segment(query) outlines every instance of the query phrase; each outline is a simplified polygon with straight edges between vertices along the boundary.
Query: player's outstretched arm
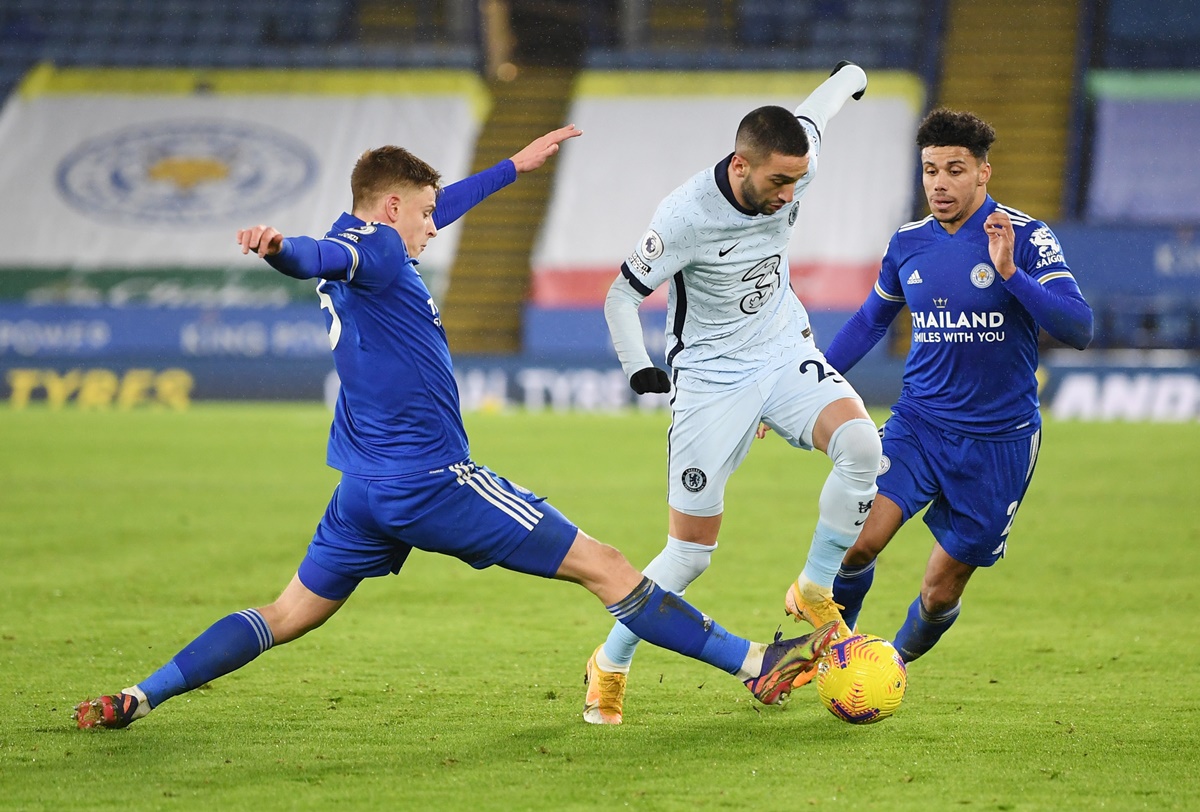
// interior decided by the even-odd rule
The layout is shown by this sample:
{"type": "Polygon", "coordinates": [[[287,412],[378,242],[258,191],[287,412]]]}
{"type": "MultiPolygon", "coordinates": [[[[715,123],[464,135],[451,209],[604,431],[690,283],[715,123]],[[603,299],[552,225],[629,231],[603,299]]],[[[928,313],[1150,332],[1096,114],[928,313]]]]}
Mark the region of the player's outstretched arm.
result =
{"type": "Polygon", "coordinates": [[[536,170],[559,149],[559,145],[564,141],[582,134],[573,124],[538,137],[510,159],[503,160],[491,167],[445,187],[439,196],[437,207],[434,212],[434,222],[437,228],[441,229],[453,223],[474,206],[491,195],[515,181],[519,173],[536,170]]]}
{"type": "MultiPolygon", "coordinates": [[[[849,67],[859,68],[857,64],[847,60],[842,60],[831,70],[830,75],[832,77],[844,68],[849,67]]],[[[865,82],[864,83],[862,89],[852,94],[851,98],[855,100],[861,100],[865,92],[867,86],[865,82]]]]}
{"type": "Polygon", "coordinates": [[[253,251],[261,258],[279,253],[282,248],[284,238],[282,234],[272,227],[260,225],[237,230],[237,241],[244,255],[253,251]]]}
{"type": "Polygon", "coordinates": [[[286,238],[274,228],[262,225],[237,230],[237,241],[244,254],[254,253],[278,271],[288,276],[299,279],[310,279],[318,277],[329,279],[345,279],[352,260],[347,250],[336,242],[324,240],[318,241],[306,236],[286,238]]]}
{"type": "Polygon", "coordinates": [[[510,158],[519,174],[539,169],[551,156],[557,153],[561,144],[567,140],[582,135],[582,130],[578,130],[573,123],[552,131],[536,139],[510,158]]]}
{"type": "Polygon", "coordinates": [[[838,62],[829,78],[816,88],[800,106],[794,111],[797,116],[811,120],[819,132],[823,132],[828,122],[842,107],[849,98],[861,98],[867,87],[867,76],[861,67],[848,61],[838,62]]]}

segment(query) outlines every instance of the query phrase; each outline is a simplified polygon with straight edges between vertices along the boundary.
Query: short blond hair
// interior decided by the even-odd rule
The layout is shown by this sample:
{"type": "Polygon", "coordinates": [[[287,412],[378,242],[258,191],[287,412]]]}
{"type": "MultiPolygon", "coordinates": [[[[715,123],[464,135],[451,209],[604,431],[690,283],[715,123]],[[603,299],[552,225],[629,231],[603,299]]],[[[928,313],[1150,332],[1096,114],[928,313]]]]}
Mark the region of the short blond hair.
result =
{"type": "Polygon", "coordinates": [[[351,185],[354,209],[369,205],[379,197],[394,190],[405,189],[418,189],[429,186],[439,191],[440,174],[427,163],[402,147],[389,145],[365,151],[358,160],[351,174],[351,185]]]}

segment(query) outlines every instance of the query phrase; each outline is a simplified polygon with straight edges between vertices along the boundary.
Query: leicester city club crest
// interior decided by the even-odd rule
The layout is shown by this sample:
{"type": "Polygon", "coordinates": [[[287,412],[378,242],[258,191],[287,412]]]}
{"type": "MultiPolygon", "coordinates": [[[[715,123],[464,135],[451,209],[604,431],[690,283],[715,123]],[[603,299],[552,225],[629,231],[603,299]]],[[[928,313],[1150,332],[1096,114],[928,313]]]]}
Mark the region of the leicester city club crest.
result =
{"type": "Polygon", "coordinates": [[[126,225],[160,224],[204,227],[231,223],[288,203],[312,185],[317,172],[318,158],[306,144],[283,132],[261,124],[212,120],[169,120],[129,127],[84,141],[62,159],[56,171],[58,192],[70,206],[91,219],[126,225]]]}
{"type": "Polygon", "coordinates": [[[979,263],[971,271],[971,281],[974,286],[981,289],[987,288],[993,283],[996,273],[993,267],[985,263],[979,263]]]}

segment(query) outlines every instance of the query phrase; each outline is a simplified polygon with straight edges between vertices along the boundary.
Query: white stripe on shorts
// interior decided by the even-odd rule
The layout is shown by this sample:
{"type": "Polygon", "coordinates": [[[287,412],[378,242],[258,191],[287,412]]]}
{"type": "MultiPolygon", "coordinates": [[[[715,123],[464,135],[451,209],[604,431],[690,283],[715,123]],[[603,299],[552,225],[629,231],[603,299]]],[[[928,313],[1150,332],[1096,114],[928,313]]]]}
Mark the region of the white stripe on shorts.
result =
{"type": "Polygon", "coordinates": [[[528,530],[532,530],[541,517],[540,513],[530,508],[527,503],[503,491],[485,474],[477,471],[465,482],[484,499],[508,515],[528,530]]]}
{"type": "Polygon", "coordinates": [[[1030,458],[1025,481],[1029,480],[1033,472],[1038,456],[1040,444],[1040,429],[1030,437],[1030,458]]]}

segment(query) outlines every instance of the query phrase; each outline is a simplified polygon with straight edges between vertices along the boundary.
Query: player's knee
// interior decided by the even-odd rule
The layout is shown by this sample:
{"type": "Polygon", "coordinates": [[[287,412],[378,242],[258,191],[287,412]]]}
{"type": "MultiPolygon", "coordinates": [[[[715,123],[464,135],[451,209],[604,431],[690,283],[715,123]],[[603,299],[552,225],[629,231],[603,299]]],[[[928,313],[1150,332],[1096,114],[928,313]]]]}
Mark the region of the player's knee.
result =
{"type": "Polygon", "coordinates": [[[628,580],[635,574],[640,576],[625,556],[615,547],[595,540],[581,531],[580,536],[585,540],[581,549],[582,554],[575,557],[568,572],[560,572],[560,576],[579,582],[594,592],[610,585],[613,581],[628,580]]]}
{"type": "Polygon", "coordinates": [[[882,454],[882,446],[876,427],[870,419],[856,418],[845,422],[834,431],[827,446],[827,452],[837,472],[847,479],[873,487],[875,477],[878,471],[882,454]]]}
{"type": "Polygon", "coordinates": [[[961,593],[947,586],[938,584],[924,584],[921,593],[921,603],[927,614],[934,616],[942,615],[953,609],[960,603],[961,593]]]}

